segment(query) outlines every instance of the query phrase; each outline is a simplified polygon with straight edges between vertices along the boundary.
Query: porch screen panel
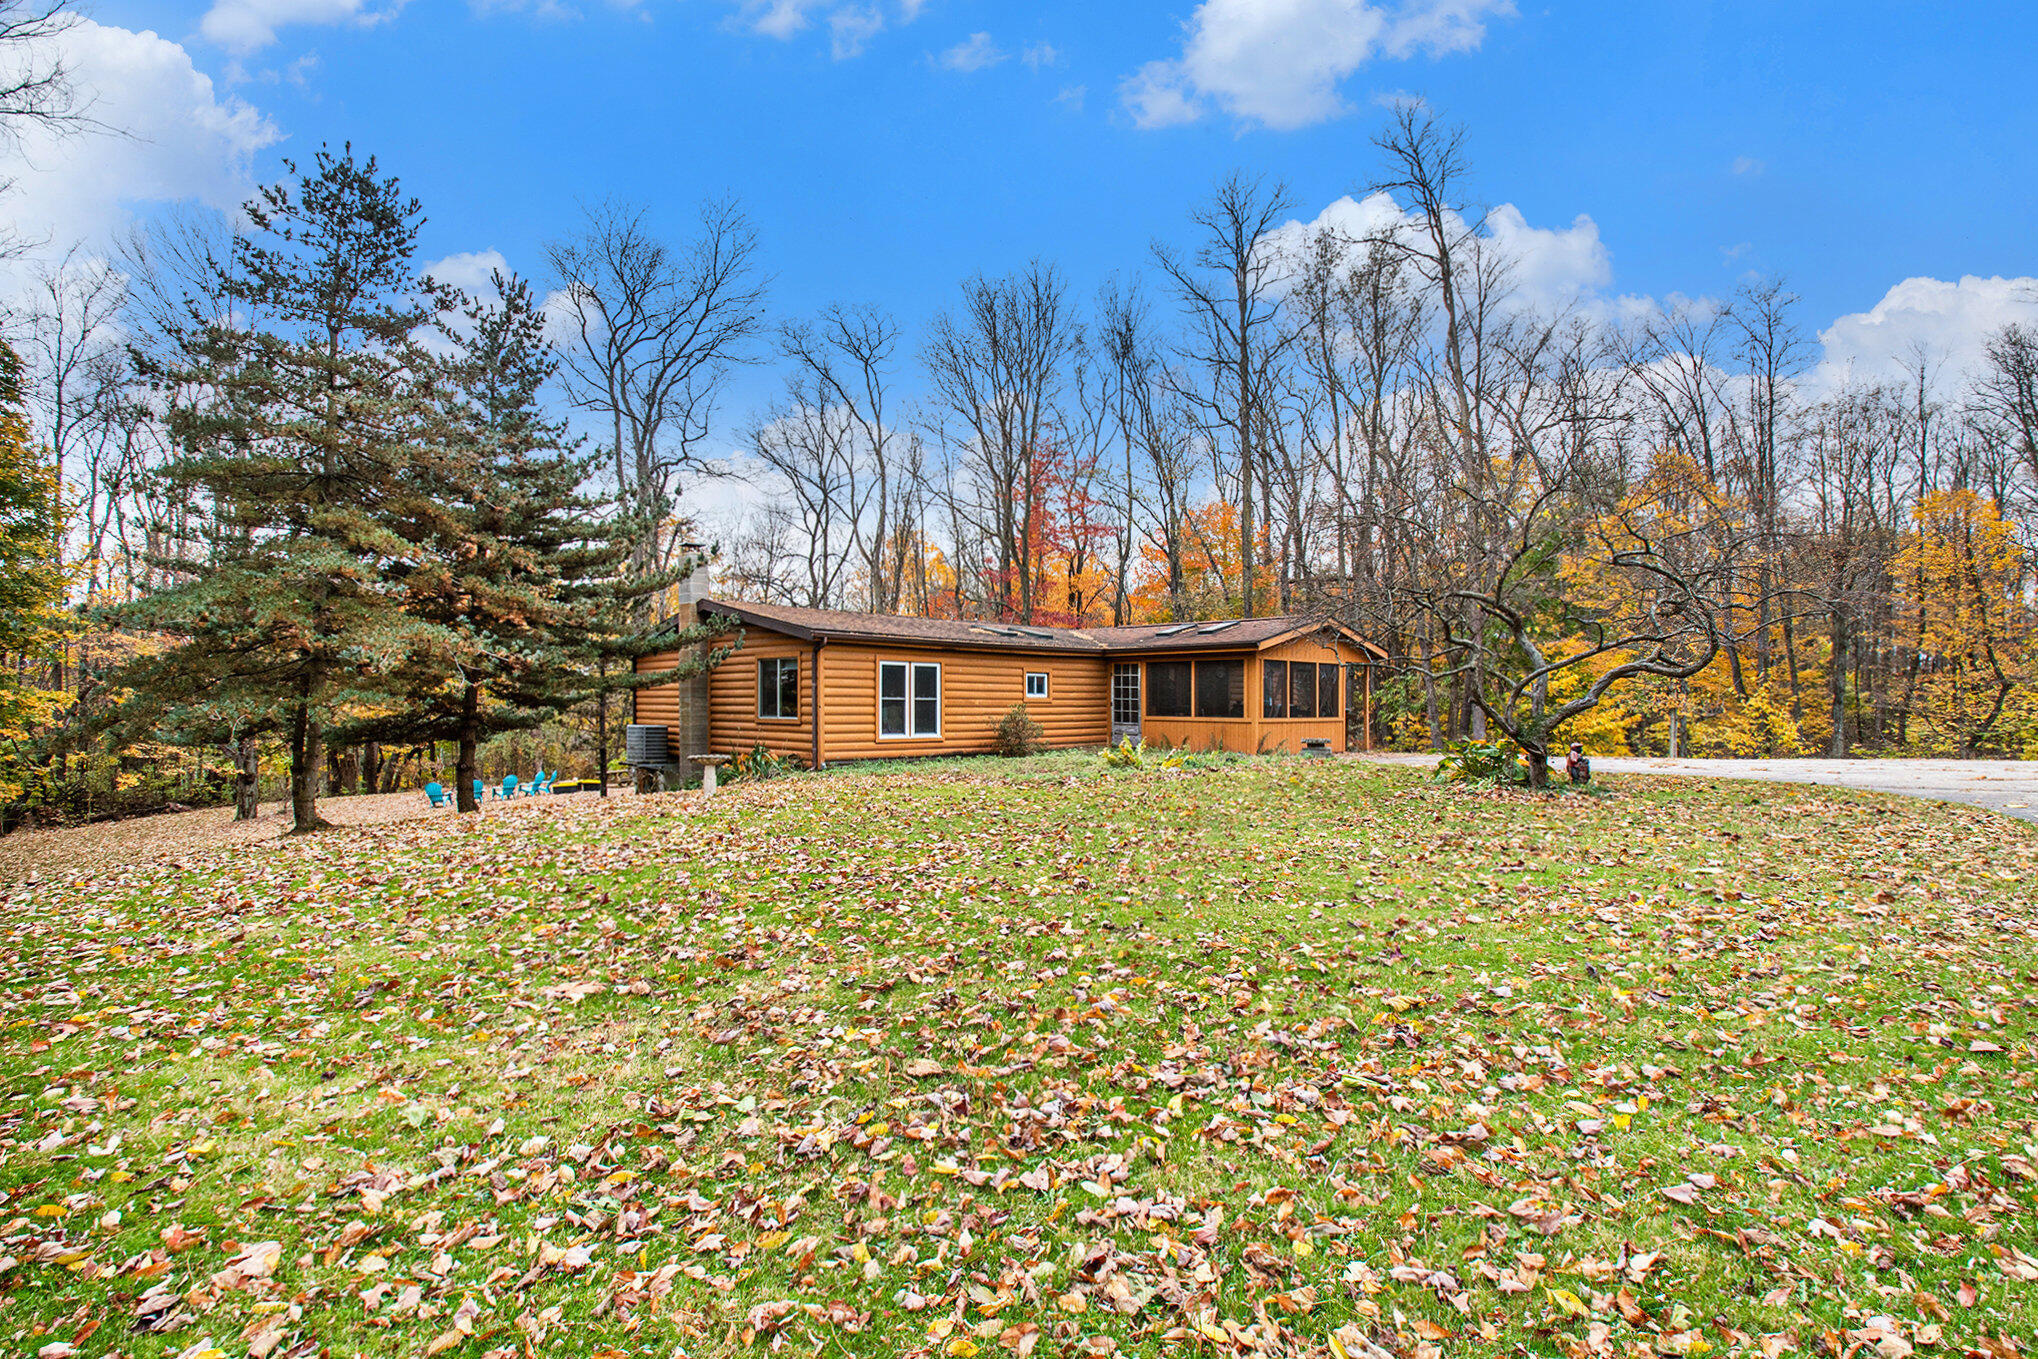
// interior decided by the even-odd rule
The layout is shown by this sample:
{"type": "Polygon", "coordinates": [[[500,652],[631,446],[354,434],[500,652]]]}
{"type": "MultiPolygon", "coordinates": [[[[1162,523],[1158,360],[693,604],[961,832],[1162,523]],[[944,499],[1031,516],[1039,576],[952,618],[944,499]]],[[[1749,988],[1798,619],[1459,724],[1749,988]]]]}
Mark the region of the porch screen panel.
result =
{"type": "Polygon", "coordinates": [[[1147,711],[1149,715],[1159,717],[1186,717],[1192,715],[1192,666],[1187,662],[1152,662],[1147,665],[1147,711]]]}
{"type": "Polygon", "coordinates": [[[1318,715],[1326,719],[1334,719],[1339,715],[1338,678],[1341,667],[1333,662],[1318,666],[1318,715]]]}
{"type": "Polygon", "coordinates": [[[1290,695],[1289,716],[1293,718],[1312,718],[1316,716],[1316,664],[1308,662],[1290,663],[1290,695]]]}
{"type": "Polygon", "coordinates": [[[1274,719],[1285,717],[1287,712],[1287,662],[1271,660],[1263,663],[1263,718],[1274,719]]]}
{"type": "Polygon", "coordinates": [[[1195,663],[1196,716],[1206,718],[1242,718],[1244,714],[1244,662],[1240,660],[1219,660],[1215,661],[1199,661],[1195,663]]]}

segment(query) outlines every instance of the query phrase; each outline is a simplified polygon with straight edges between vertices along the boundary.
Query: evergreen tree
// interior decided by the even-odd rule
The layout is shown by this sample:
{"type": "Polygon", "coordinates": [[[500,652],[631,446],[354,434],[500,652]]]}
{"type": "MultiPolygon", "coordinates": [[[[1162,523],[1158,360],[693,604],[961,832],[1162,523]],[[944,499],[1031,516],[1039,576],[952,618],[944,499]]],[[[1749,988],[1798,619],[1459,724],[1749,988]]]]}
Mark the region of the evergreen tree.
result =
{"type": "Polygon", "coordinates": [[[448,353],[432,365],[437,381],[411,470],[395,503],[396,521],[411,547],[400,568],[402,607],[430,627],[419,634],[420,645],[388,676],[375,709],[343,727],[345,738],[456,744],[455,793],[462,811],[475,811],[479,745],[500,733],[533,729],[575,705],[642,682],[667,682],[691,664],[638,679],[631,662],[644,642],[632,620],[675,573],[635,576],[637,526],[579,490],[594,466],[562,423],[546,418],[540,398],[557,365],[544,339],[544,316],[525,281],[497,273],[482,300],[443,290],[437,327],[448,353]]]}
{"type": "Polygon", "coordinates": [[[597,505],[578,493],[590,467],[562,423],[546,419],[539,398],[556,367],[543,338],[544,315],[523,279],[494,274],[489,299],[443,290],[436,327],[449,352],[432,363],[434,391],[420,430],[420,453],[397,499],[395,515],[410,546],[401,567],[401,605],[430,626],[417,647],[387,676],[374,711],[346,725],[347,738],[456,744],[455,792],[461,811],[474,811],[479,744],[497,734],[536,727],[577,700],[573,685],[563,681],[558,636],[573,620],[567,591],[574,583],[613,575],[625,550],[614,547],[597,505]]]}
{"type": "MultiPolygon", "coordinates": [[[[0,656],[37,662],[52,656],[70,627],[63,609],[64,575],[60,559],[62,512],[54,465],[46,450],[34,442],[23,402],[20,359],[11,347],[0,341],[0,656]]],[[[12,667],[0,667],[0,731],[18,733],[45,723],[63,701],[63,694],[27,685],[12,667]]]]}
{"type": "Polygon", "coordinates": [[[143,361],[158,390],[173,396],[165,416],[177,450],[160,474],[173,519],[196,526],[155,562],[178,582],[115,612],[116,624],[167,636],[169,648],[130,667],[125,681],[175,725],[209,727],[219,734],[279,730],[289,751],[293,821],[298,832],[321,826],[314,801],[325,728],[383,672],[426,646],[434,626],[401,609],[400,567],[409,552],[396,523],[416,472],[420,400],[412,332],[431,317],[411,268],[421,209],[389,178],[347,148],[320,150],[311,169],[264,189],[244,208],[246,223],[219,269],[218,291],[235,305],[227,322],[194,308],[172,335],[172,353],[143,361]]]}

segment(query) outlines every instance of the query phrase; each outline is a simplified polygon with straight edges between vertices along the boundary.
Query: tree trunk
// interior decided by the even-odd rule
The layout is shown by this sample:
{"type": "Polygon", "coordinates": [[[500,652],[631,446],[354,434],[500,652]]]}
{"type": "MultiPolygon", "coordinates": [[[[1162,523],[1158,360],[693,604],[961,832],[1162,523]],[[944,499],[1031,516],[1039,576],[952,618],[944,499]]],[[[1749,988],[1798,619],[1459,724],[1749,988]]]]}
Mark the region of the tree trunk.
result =
{"type": "Polygon", "coordinates": [[[293,710],[290,738],[290,759],[291,799],[294,833],[304,833],[330,825],[320,818],[316,811],[317,780],[320,770],[322,734],[319,721],[312,709],[311,699],[316,687],[316,677],[307,675],[300,687],[300,697],[293,710]]]}
{"type": "Polygon", "coordinates": [[[608,795],[608,766],[607,751],[608,711],[608,693],[605,686],[606,668],[606,657],[602,657],[598,663],[598,668],[603,684],[598,694],[597,732],[598,736],[597,761],[600,796],[605,799],[608,795]]]}
{"type": "Polygon", "coordinates": [[[1533,790],[1542,791],[1547,789],[1549,781],[1549,762],[1547,748],[1523,746],[1523,752],[1526,760],[1530,786],[1533,790]]]}
{"type": "Polygon", "coordinates": [[[479,811],[479,801],[475,794],[475,785],[478,778],[478,741],[476,732],[478,707],[478,685],[471,683],[466,687],[458,736],[455,778],[456,807],[461,812],[479,811]]]}
{"type": "Polygon", "coordinates": [[[251,821],[257,819],[259,815],[258,750],[254,737],[243,736],[237,740],[234,747],[235,775],[235,821],[251,821]]]}
{"type": "Polygon", "coordinates": [[[1830,624],[1832,646],[1831,651],[1829,694],[1831,727],[1829,753],[1832,758],[1844,758],[1849,754],[1845,728],[1846,652],[1846,621],[1844,613],[1836,608],[1831,615],[1830,624]]]}
{"type": "Polygon", "coordinates": [[[1446,738],[1442,725],[1442,719],[1436,682],[1426,665],[1422,677],[1424,688],[1426,722],[1429,730],[1430,750],[1438,753],[1444,749],[1446,738]]]}

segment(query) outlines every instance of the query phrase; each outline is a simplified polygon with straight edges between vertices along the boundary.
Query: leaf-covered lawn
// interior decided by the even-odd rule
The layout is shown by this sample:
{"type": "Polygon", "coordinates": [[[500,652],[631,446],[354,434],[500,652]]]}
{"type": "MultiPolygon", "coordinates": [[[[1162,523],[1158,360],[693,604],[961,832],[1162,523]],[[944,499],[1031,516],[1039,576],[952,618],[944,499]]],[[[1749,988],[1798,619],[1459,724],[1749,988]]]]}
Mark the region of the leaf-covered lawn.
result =
{"type": "Polygon", "coordinates": [[[9,1353],[166,1355],[883,1354],[1564,1354],[2011,1355],[2038,1329],[2037,832],[1979,812],[1791,787],[1623,779],[1612,797],[1540,800],[1429,789],[1412,773],[1342,762],[1252,761],[1208,771],[1103,773],[1085,756],[806,777],[697,799],[570,800],[253,847],[175,866],[11,889],[0,915],[6,950],[0,1120],[0,1342],[9,1353]]]}

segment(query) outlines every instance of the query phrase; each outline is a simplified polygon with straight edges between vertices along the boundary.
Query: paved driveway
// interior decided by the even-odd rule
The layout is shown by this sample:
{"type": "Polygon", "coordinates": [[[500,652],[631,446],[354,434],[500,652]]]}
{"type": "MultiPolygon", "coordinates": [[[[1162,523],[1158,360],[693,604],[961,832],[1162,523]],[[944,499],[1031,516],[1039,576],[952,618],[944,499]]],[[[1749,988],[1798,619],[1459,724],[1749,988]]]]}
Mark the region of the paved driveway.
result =
{"type": "MultiPolygon", "coordinates": [[[[1594,771],[1614,774],[1626,772],[1828,785],[1965,803],[2031,821],[2038,821],[2038,761],[1965,761],[1934,759],[1679,759],[1594,756],[1594,771]]],[[[1394,754],[1365,757],[1394,763],[1433,764],[1435,756],[1394,754]]]]}

